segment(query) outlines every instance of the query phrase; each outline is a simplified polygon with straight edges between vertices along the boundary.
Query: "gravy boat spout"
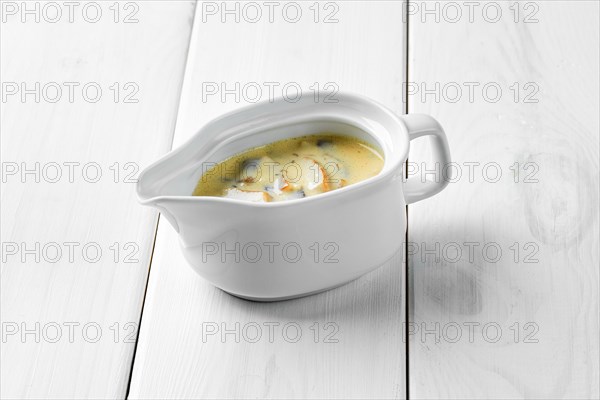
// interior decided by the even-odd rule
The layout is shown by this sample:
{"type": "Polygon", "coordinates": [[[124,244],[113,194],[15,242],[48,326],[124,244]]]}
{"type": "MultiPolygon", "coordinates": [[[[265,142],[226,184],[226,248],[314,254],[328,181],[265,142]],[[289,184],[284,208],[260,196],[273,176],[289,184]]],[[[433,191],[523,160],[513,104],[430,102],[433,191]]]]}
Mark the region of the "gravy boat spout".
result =
{"type": "Polygon", "coordinates": [[[406,226],[405,205],[437,193],[446,184],[433,182],[410,182],[405,188],[403,176],[403,165],[407,158],[409,138],[432,135],[442,162],[450,162],[442,128],[430,116],[416,115],[400,117],[381,105],[367,98],[349,94],[337,94],[337,103],[316,103],[310,96],[292,104],[284,99],[254,105],[232,112],[207,124],[185,144],[145,169],[139,176],[137,190],[140,203],[158,208],[178,233],[182,250],[188,262],[196,272],[216,286],[238,297],[261,301],[281,300],[312,294],[344,284],[374,269],[392,257],[403,245],[406,226]],[[383,169],[375,176],[354,184],[318,195],[279,202],[257,203],[228,198],[191,196],[204,172],[219,162],[251,148],[293,137],[315,134],[321,132],[357,137],[381,149],[384,159],[383,169]]]}

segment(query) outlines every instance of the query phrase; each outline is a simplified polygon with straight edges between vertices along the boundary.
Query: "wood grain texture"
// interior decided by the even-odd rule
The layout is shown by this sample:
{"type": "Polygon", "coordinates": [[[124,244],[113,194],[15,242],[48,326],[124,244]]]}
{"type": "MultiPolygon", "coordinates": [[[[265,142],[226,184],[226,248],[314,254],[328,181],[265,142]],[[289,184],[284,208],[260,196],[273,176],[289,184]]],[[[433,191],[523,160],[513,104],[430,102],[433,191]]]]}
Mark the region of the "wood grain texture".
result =
{"type": "MultiPolygon", "coordinates": [[[[599,66],[599,4],[591,1],[533,1],[527,10],[521,2],[518,23],[510,2],[500,2],[503,14],[499,21],[491,23],[482,18],[483,2],[470,23],[465,15],[459,23],[416,14],[409,21],[409,81],[435,91],[436,81],[440,84],[438,100],[433,93],[421,98],[422,92],[409,96],[409,111],[433,114],[447,130],[453,158],[462,174],[444,192],[427,201],[409,206],[409,239],[415,246],[409,259],[409,278],[413,286],[409,318],[414,325],[410,343],[410,398],[502,398],[578,399],[599,398],[599,257],[598,250],[599,66]],[[503,89],[499,99],[491,85],[486,99],[481,91],[488,82],[503,89]],[[466,81],[478,84],[470,101],[466,81]],[[453,82],[462,87],[462,98],[457,100],[453,82]],[[422,336],[424,327],[434,332],[438,323],[439,341],[432,332],[422,336]],[[473,257],[469,258],[468,242],[475,242],[473,257]],[[524,23],[525,14],[539,21],[524,23]],[[469,180],[468,161],[475,169],[469,180]],[[516,81],[521,95],[515,100],[516,81]],[[473,339],[469,338],[469,323],[473,328],[473,339]],[[515,182],[515,162],[520,173],[515,182]],[[498,247],[503,251],[499,258],[495,252],[498,247]],[[457,260],[457,246],[463,255],[457,260]],[[463,334],[457,338],[457,325],[463,334]],[[503,330],[497,339],[497,326],[503,330]],[[496,182],[498,169],[502,175],[496,182]],[[487,244],[489,253],[482,252],[487,244]]],[[[427,146],[416,142],[411,148],[411,162],[427,160],[427,146]]]]}
{"type": "MultiPolygon", "coordinates": [[[[81,13],[83,4],[76,8],[70,24],[67,9],[62,7],[62,19],[55,23],[48,22],[42,14],[38,23],[32,14],[22,24],[20,11],[15,15],[7,13],[1,28],[1,78],[3,85],[2,118],[1,122],[3,175],[2,192],[2,305],[1,388],[2,398],[95,398],[123,398],[128,384],[135,341],[135,332],[140,316],[157,219],[156,213],[137,204],[133,183],[126,183],[137,176],[137,166],[146,164],[168,150],[171,142],[191,29],[194,6],[191,2],[148,2],[134,2],[138,9],[121,7],[118,24],[109,8],[113,2],[100,2],[102,15],[95,24],[84,20],[81,13]],[[4,83],[25,83],[28,89],[34,89],[37,81],[40,85],[38,102],[31,93],[22,102],[20,94],[7,95],[13,89],[4,83]],[[22,168],[35,169],[36,162],[40,173],[21,176],[22,168]],[[110,86],[119,83],[120,97],[116,100],[110,86]],[[72,102],[65,82],[74,82],[72,102]],[[83,86],[91,83],[92,87],[84,99],[82,92],[83,86]],[[125,16],[137,19],[137,23],[122,23],[125,16]],[[96,103],[95,87],[100,87],[103,93],[96,103]],[[82,250],[87,243],[89,251],[84,259],[82,250]],[[63,94],[57,99],[58,92],[53,82],[61,88],[63,94]],[[15,164],[19,169],[15,175],[9,173],[15,164]],[[71,175],[65,162],[73,162],[71,175]],[[87,163],[96,163],[82,173],[87,163]],[[35,254],[24,254],[24,246],[35,254]],[[95,184],[97,171],[103,174],[95,184]],[[68,245],[75,250],[71,259],[68,245]],[[95,252],[99,247],[102,253],[98,258],[95,252]]],[[[43,2],[27,2],[28,9],[42,12],[43,2]]],[[[56,10],[46,9],[48,19],[54,19],[56,10]]],[[[94,10],[90,9],[89,20],[96,20],[94,10]]]]}
{"type": "MultiPolygon", "coordinates": [[[[405,346],[402,340],[402,323],[404,319],[404,283],[402,258],[400,254],[376,271],[343,287],[307,298],[269,304],[247,302],[223,293],[195,274],[187,265],[178,247],[177,234],[162,218],[159,226],[131,385],[130,398],[405,398],[405,346]],[[283,325],[298,324],[303,336],[293,344],[282,335],[283,325]],[[256,324],[261,327],[262,336],[253,344],[243,332],[256,324]],[[278,324],[271,342],[265,323],[278,324]],[[237,343],[235,334],[221,335],[223,329],[235,330],[238,323],[240,332],[237,343]],[[220,329],[217,335],[205,336],[209,325],[220,329]],[[313,325],[319,323],[320,337],[315,341],[313,325]],[[334,332],[330,339],[338,342],[326,343],[325,336],[334,332]]],[[[225,83],[229,89],[252,83],[276,82],[279,86],[275,93],[281,97],[281,88],[288,83],[300,85],[304,95],[311,96],[315,81],[322,87],[329,82],[339,89],[367,94],[401,113],[403,109],[401,93],[405,67],[405,33],[401,18],[402,3],[391,2],[338,2],[337,23],[315,23],[309,2],[302,4],[303,19],[296,23],[288,23],[277,13],[273,22],[222,22],[214,17],[203,20],[203,4],[198,4],[174,144],[179,145],[210,119],[248,103],[249,96],[242,95],[239,103],[232,94],[222,101],[219,95],[203,98],[203,83],[225,83]]]]}

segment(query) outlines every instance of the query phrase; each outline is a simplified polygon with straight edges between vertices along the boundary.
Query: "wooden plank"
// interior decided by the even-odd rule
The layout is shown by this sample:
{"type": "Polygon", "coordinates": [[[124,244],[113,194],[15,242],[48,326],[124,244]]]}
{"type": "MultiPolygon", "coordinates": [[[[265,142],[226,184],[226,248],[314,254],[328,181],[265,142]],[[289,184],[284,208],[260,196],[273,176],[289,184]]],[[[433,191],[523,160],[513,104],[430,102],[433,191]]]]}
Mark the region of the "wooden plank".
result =
{"type": "MultiPolygon", "coordinates": [[[[466,6],[462,6],[462,19],[453,22],[457,14],[439,2],[427,3],[431,15],[415,8],[409,22],[409,86],[409,112],[432,113],[446,129],[455,163],[462,174],[440,195],[409,207],[409,239],[411,243],[408,272],[413,285],[409,316],[414,334],[410,335],[410,398],[599,398],[599,392],[598,173],[599,139],[599,4],[591,1],[479,2],[470,23],[466,6]],[[499,5],[503,14],[498,20],[494,11],[499,5]],[[457,99],[456,86],[462,88],[462,97],[457,99]],[[423,89],[433,90],[424,99],[423,89]],[[468,84],[475,88],[470,99],[468,84]],[[435,3],[439,11],[436,23],[435,3]]],[[[411,161],[420,167],[429,149],[422,143],[415,143],[411,151],[411,161]]]]}
{"type": "MultiPolygon", "coordinates": [[[[179,249],[176,232],[162,218],[159,227],[129,398],[405,398],[405,347],[401,336],[404,317],[403,264],[400,255],[371,274],[343,287],[307,298],[269,304],[253,303],[234,298],[211,286],[188,267],[179,249]],[[282,331],[287,323],[300,328],[303,336],[293,344],[282,331]],[[254,344],[243,332],[259,325],[262,335],[254,344]],[[235,331],[237,325],[239,343],[233,333],[222,336],[224,329],[235,331]],[[276,324],[270,341],[268,323],[276,324]],[[208,335],[216,327],[219,333],[208,335]],[[315,341],[314,331],[320,332],[315,341]]],[[[256,83],[263,91],[261,100],[269,100],[268,82],[272,82],[279,98],[285,85],[300,87],[304,96],[312,96],[311,87],[352,91],[371,96],[401,113],[403,109],[401,93],[405,69],[405,33],[401,18],[402,3],[396,2],[338,2],[319,5],[320,15],[316,24],[310,2],[301,2],[302,16],[296,24],[286,21],[281,13],[287,3],[281,3],[274,11],[272,23],[266,18],[267,10],[262,7],[263,19],[251,24],[241,13],[239,24],[229,15],[221,23],[221,8],[206,9],[215,3],[198,3],[174,144],[179,145],[210,119],[255,100],[256,92],[244,95],[243,87],[256,83]],[[216,85],[220,93],[203,98],[203,89],[216,85]],[[234,92],[221,101],[222,85],[234,92]],[[322,23],[328,14],[338,22],[322,23]],[[235,100],[236,82],[239,86],[240,100],[235,100]]],[[[295,15],[290,8],[286,17],[292,20],[295,15]]]]}
{"type": "Polygon", "coordinates": [[[123,2],[75,3],[70,17],[68,5],[58,2],[2,2],[1,52],[2,108],[2,297],[1,398],[123,398],[127,388],[158,214],[137,204],[134,187],[137,170],[170,148],[189,41],[194,5],[190,2],[123,2]],[[31,93],[22,98],[22,82],[31,93]],[[37,171],[23,175],[24,169],[37,171]],[[33,13],[24,13],[24,6],[33,13]]]}

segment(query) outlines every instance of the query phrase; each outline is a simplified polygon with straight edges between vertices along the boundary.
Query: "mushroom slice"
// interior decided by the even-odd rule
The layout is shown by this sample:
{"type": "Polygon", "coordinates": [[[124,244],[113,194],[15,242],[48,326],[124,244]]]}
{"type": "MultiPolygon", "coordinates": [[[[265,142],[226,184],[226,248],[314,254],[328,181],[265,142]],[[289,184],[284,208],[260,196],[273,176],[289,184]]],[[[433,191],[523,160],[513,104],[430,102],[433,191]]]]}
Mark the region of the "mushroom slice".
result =
{"type": "Polygon", "coordinates": [[[333,144],[333,143],[331,140],[327,139],[319,139],[316,144],[317,146],[318,147],[326,149],[328,149],[332,148],[333,144]]]}
{"type": "Polygon", "coordinates": [[[242,182],[246,184],[254,184],[264,185],[272,183],[274,178],[279,171],[278,163],[274,162],[269,156],[264,156],[259,159],[255,158],[246,160],[242,163],[239,174],[239,182],[242,182]]]}
{"type": "Polygon", "coordinates": [[[281,195],[284,191],[288,192],[293,190],[290,184],[285,180],[281,174],[278,174],[275,178],[272,185],[273,186],[269,185],[265,186],[265,190],[270,194],[274,196],[281,195]]]}

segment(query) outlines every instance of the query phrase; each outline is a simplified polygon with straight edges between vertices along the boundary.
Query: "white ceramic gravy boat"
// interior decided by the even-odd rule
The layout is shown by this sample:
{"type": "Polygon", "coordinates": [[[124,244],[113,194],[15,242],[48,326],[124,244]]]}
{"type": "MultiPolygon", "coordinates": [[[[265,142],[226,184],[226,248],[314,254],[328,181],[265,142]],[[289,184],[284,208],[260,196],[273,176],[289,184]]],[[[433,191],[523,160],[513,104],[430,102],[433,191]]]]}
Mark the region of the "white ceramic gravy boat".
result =
{"type": "Polygon", "coordinates": [[[348,94],[337,94],[337,103],[316,103],[308,96],[295,103],[280,99],[270,103],[260,103],[232,112],[210,122],[187,142],[145,169],[139,176],[137,191],[140,202],[158,209],[178,232],[183,253],[196,272],[222,290],[243,298],[262,301],[282,300],[311,294],[342,285],[380,266],[400,249],[404,241],[406,225],[405,205],[434,195],[445,187],[447,180],[435,182],[415,178],[403,179],[403,166],[407,158],[410,140],[427,135],[431,135],[436,161],[444,165],[450,161],[447,139],[440,125],[430,116],[417,114],[398,116],[384,106],[364,97],[348,94]],[[320,132],[338,133],[357,137],[374,144],[382,150],[385,160],[383,170],[374,177],[336,190],[306,198],[270,203],[256,203],[220,197],[196,197],[190,196],[208,163],[215,163],[248,149],[286,138],[311,134],[320,132]]]}

